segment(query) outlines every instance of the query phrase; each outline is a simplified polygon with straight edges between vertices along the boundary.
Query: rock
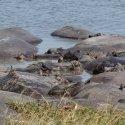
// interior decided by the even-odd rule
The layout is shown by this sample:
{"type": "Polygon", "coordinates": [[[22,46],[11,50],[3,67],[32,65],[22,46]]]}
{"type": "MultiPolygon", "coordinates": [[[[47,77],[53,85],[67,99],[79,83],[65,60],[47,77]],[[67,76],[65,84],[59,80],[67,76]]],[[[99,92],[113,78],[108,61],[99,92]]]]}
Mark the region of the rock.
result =
{"type": "Polygon", "coordinates": [[[20,39],[16,38],[8,37],[4,37],[6,38],[0,39],[0,57],[6,58],[11,57],[13,57],[21,54],[25,55],[27,54],[31,55],[36,53],[38,51],[36,47],[20,39]]]}
{"type": "Polygon", "coordinates": [[[89,79],[88,79],[87,83],[95,82],[98,83],[111,84],[120,86],[122,83],[125,87],[125,82],[124,84],[125,78],[125,71],[121,72],[107,72],[99,74],[94,76],[89,79]]]}
{"type": "Polygon", "coordinates": [[[16,112],[8,108],[6,104],[10,101],[12,100],[18,102],[16,101],[24,102],[24,103],[33,101],[34,100],[30,97],[26,96],[11,92],[5,91],[0,90],[0,124],[2,125],[6,123],[10,117],[9,116],[13,114],[18,115],[15,113],[16,112]]]}
{"type": "Polygon", "coordinates": [[[79,43],[77,44],[73,47],[66,49],[61,52],[62,55],[66,54],[68,51],[75,52],[76,50],[80,50],[82,54],[87,55],[89,55],[96,58],[105,57],[109,51],[110,52],[114,51],[117,52],[124,52],[125,50],[125,37],[123,36],[97,36],[99,37],[94,37],[84,40],[83,40],[79,43]]]}
{"type": "Polygon", "coordinates": [[[62,28],[53,32],[53,33],[50,34],[53,36],[58,36],[67,38],[80,39],[85,39],[89,38],[90,35],[94,36],[93,35],[95,34],[85,29],[71,26],[66,26],[62,28]]]}
{"type": "Polygon", "coordinates": [[[37,44],[42,42],[42,39],[41,39],[36,36],[35,36],[29,32],[25,30],[20,27],[9,27],[11,28],[0,29],[0,39],[2,39],[6,37],[8,37],[17,38],[27,42],[31,44],[37,44]]]}

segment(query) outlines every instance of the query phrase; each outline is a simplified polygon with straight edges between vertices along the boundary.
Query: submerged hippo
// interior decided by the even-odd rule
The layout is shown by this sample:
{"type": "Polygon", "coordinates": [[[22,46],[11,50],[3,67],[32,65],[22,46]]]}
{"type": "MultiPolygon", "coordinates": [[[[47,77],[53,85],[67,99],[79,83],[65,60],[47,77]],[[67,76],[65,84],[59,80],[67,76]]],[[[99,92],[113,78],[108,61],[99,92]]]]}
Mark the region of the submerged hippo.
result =
{"type": "Polygon", "coordinates": [[[50,34],[53,36],[58,36],[67,38],[80,39],[86,39],[90,37],[88,36],[92,36],[95,34],[90,31],[82,28],[81,28],[70,26],[66,26],[62,28],[53,32],[53,33],[50,34]]]}
{"type": "Polygon", "coordinates": [[[2,57],[6,58],[15,56],[19,54],[24,54],[24,55],[28,54],[30,55],[34,54],[38,51],[37,47],[34,46],[20,39],[16,38],[8,37],[4,37],[6,38],[0,39],[0,57],[2,57]]]}
{"type": "Polygon", "coordinates": [[[17,38],[27,42],[31,44],[37,44],[41,42],[43,42],[41,41],[43,40],[38,37],[25,30],[20,27],[9,27],[11,28],[0,29],[0,39],[5,38],[3,37],[8,37],[17,38]]]}
{"type": "Polygon", "coordinates": [[[83,55],[80,50],[76,50],[75,52],[69,51],[63,56],[63,59],[68,60],[77,60],[77,61],[81,59],[83,56],[83,55]]]}
{"type": "Polygon", "coordinates": [[[103,57],[98,59],[97,59],[90,62],[86,65],[84,66],[85,70],[89,72],[89,73],[96,74],[102,73],[105,72],[121,71],[124,71],[124,66],[121,66],[125,64],[125,59],[124,58],[116,57],[103,57]]]}
{"type": "Polygon", "coordinates": [[[116,36],[112,35],[114,36],[101,36],[89,38],[90,39],[83,40],[79,43],[75,45],[75,46],[68,49],[63,50],[61,54],[63,55],[67,53],[69,51],[76,52],[74,51],[79,50],[83,53],[81,54],[88,55],[92,56],[96,58],[103,57],[105,57],[108,53],[113,51],[118,52],[124,52],[125,50],[125,37],[123,36],[116,36]]]}
{"type": "Polygon", "coordinates": [[[39,62],[35,64],[31,64],[31,65],[25,68],[17,68],[14,70],[19,71],[28,72],[32,73],[30,72],[38,72],[39,75],[39,72],[42,72],[44,75],[45,73],[49,75],[50,74],[57,74],[68,73],[81,74],[83,71],[83,65],[78,61],[65,62],[59,63],[54,63],[50,61],[45,61],[47,62],[39,62]]]}

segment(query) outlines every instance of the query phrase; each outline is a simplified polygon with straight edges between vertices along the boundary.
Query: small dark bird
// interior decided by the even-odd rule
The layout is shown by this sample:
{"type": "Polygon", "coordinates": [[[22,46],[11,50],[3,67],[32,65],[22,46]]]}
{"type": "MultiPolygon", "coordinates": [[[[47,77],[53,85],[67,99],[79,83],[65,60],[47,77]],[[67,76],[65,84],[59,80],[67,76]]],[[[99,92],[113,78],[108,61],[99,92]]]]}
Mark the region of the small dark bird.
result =
{"type": "Polygon", "coordinates": [[[58,64],[59,63],[63,61],[63,57],[61,55],[58,60],[58,64]]]}
{"type": "Polygon", "coordinates": [[[124,86],[122,85],[124,84],[121,84],[119,89],[123,91],[124,86]]]}

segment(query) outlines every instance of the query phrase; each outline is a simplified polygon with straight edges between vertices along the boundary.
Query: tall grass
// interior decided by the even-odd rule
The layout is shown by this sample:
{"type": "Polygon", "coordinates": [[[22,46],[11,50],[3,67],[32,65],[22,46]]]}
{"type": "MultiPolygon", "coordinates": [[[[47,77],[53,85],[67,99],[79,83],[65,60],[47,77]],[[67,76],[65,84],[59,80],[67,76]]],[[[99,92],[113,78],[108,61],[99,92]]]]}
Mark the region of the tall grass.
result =
{"type": "Polygon", "coordinates": [[[111,105],[105,106],[109,108],[102,110],[102,107],[106,105],[101,105],[95,110],[90,106],[92,105],[84,106],[84,107],[77,104],[77,108],[74,108],[74,105],[72,104],[69,106],[63,106],[59,105],[55,106],[55,107],[51,105],[51,103],[44,102],[42,103],[40,102],[36,103],[32,102],[24,104],[25,103],[11,101],[6,105],[12,109],[16,111],[20,116],[20,117],[17,115],[11,115],[9,121],[5,124],[8,125],[125,125],[125,110],[119,110],[111,105]]]}

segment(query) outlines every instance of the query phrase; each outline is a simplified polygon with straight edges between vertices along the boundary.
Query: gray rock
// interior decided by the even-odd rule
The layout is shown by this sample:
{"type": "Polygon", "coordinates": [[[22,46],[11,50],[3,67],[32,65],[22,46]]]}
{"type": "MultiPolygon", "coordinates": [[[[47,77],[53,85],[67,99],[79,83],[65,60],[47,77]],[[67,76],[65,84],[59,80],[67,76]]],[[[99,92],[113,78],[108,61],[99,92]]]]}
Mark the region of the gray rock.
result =
{"type": "Polygon", "coordinates": [[[69,38],[78,39],[85,39],[89,38],[90,35],[92,35],[93,37],[94,33],[92,33],[92,32],[85,29],[71,26],[66,26],[62,28],[53,32],[53,33],[50,34],[53,36],[57,36],[69,38]]]}
{"type": "Polygon", "coordinates": [[[27,42],[31,44],[37,44],[41,42],[43,40],[41,39],[36,36],[25,30],[20,27],[9,27],[11,28],[0,29],[0,39],[2,39],[6,37],[8,37],[17,38],[27,42]]]}

